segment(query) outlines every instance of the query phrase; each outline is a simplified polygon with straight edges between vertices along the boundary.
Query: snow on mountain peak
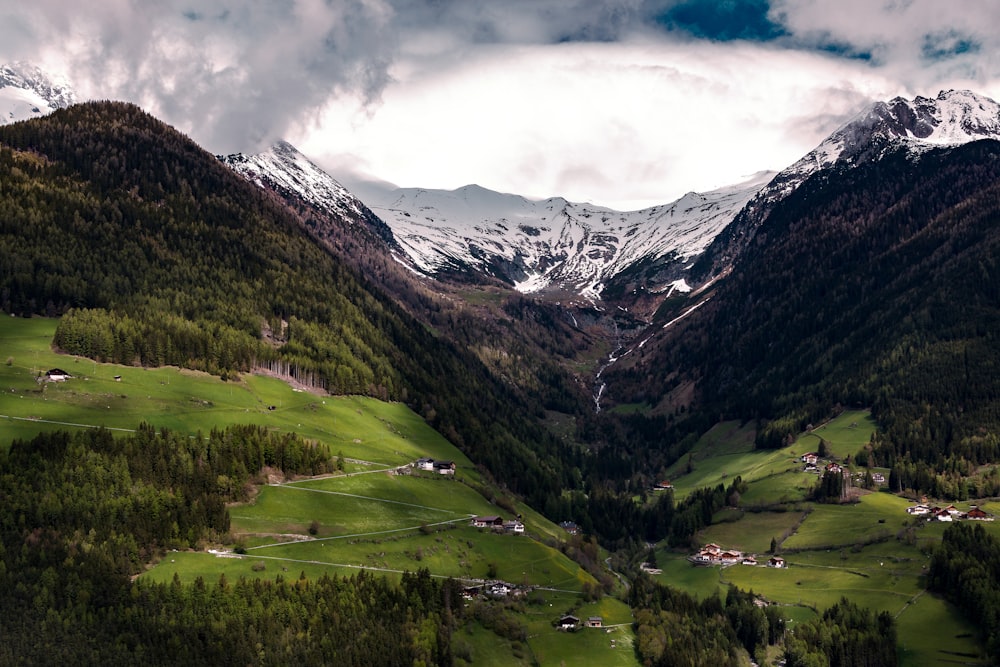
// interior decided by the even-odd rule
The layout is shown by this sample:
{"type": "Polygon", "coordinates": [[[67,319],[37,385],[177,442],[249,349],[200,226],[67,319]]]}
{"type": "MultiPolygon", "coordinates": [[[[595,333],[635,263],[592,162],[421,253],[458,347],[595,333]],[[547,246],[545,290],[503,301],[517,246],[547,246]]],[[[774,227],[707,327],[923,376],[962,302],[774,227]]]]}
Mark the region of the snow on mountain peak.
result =
{"type": "Polygon", "coordinates": [[[815,149],[787,170],[807,174],[840,161],[852,163],[879,156],[886,149],[894,145],[904,145],[915,151],[938,146],[958,145],[984,138],[1000,138],[1000,105],[991,99],[966,90],[941,91],[935,99],[918,96],[911,101],[899,96],[887,102],[876,102],[832,134],[815,149]]]}
{"type": "Polygon", "coordinates": [[[897,97],[887,102],[877,101],[834,132],[809,153],[777,175],[772,182],[762,189],[747,206],[742,234],[750,234],[763,220],[772,205],[789,194],[814,173],[838,165],[849,166],[880,158],[895,147],[903,147],[915,154],[938,147],[959,145],[984,138],[1000,139],[1000,104],[991,99],[966,90],[941,91],[936,98],[916,97],[912,100],[897,97]]]}
{"type": "Polygon", "coordinates": [[[39,68],[28,63],[15,62],[0,66],[0,125],[42,116],[60,108],[68,107],[76,101],[75,95],[67,82],[51,77],[39,68]]]}
{"type": "Polygon", "coordinates": [[[420,189],[397,189],[365,202],[386,223],[414,266],[429,275],[462,266],[485,272],[509,282],[524,294],[551,290],[573,293],[595,301],[610,278],[639,261],[672,256],[681,261],[700,253],[773,174],[762,172],[746,183],[702,194],[691,192],[675,202],[637,211],[622,212],[595,205],[570,202],[561,197],[532,200],[471,185],[451,191],[420,189]]]}
{"type": "Polygon", "coordinates": [[[338,182],[302,154],[292,145],[284,141],[278,141],[268,150],[256,155],[234,154],[219,158],[237,172],[258,185],[271,187],[285,195],[293,194],[323,210],[337,213],[347,220],[357,220],[365,216],[363,204],[338,182]]]}

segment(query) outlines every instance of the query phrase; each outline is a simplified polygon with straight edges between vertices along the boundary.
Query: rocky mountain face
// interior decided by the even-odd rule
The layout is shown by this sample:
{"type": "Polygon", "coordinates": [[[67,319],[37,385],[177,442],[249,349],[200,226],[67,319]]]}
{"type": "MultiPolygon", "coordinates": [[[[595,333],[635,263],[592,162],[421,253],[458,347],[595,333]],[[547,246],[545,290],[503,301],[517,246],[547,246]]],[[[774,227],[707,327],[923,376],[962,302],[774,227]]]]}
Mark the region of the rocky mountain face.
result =
{"type": "Polygon", "coordinates": [[[472,184],[453,191],[400,188],[368,204],[392,229],[395,237],[411,264],[424,275],[436,276],[461,272],[480,272],[494,277],[524,293],[571,301],[577,298],[597,303],[607,285],[621,273],[638,264],[670,264],[674,271],[663,271],[655,290],[684,277],[684,265],[699,254],[773,175],[765,172],[742,184],[705,193],[690,193],[674,202],[637,211],[625,212],[556,197],[535,202],[516,195],[497,193],[472,184]]]}
{"type": "Polygon", "coordinates": [[[268,150],[256,155],[233,154],[226,156],[218,156],[220,160],[255,184],[273,190],[288,200],[299,200],[340,221],[369,227],[378,236],[392,246],[393,232],[357,198],[342,185],[287,142],[279,141],[268,150]]]}
{"type": "Polygon", "coordinates": [[[1000,104],[991,99],[969,91],[941,91],[935,99],[918,96],[912,100],[897,97],[887,102],[876,102],[833,133],[805,156],[779,173],[749,201],[747,205],[736,217],[732,225],[716,238],[693,271],[696,281],[703,281],[725,270],[743,253],[774,206],[797,189],[811,176],[832,170],[842,170],[877,161],[891,152],[902,149],[916,158],[929,149],[966,144],[975,140],[1000,138],[1000,104]]]}
{"type": "Polygon", "coordinates": [[[39,68],[26,63],[17,62],[0,66],[0,125],[45,115],[56,109],[68,107],[76,101],[75,94],[67,83],[53,79],[39,68]]]}

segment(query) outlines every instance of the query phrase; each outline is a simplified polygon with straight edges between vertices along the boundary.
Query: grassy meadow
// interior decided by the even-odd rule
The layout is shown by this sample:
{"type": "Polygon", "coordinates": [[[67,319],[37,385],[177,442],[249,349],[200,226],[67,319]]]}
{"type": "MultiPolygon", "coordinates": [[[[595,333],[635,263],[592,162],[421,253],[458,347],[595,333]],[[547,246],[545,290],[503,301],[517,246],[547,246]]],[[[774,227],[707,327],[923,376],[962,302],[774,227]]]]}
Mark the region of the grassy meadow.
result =
{"type": "MultiPolygon", "coordinates": [[[[527,627],[526,641],[509,641],[475,624],[456,634],[456,647],[479,665],[636,665],[629,608],[613,597],[586,604],[579,592],[594,578],[550,545],[566,534],[533,509],[518,503],[528,535],[496,534],[469,526],[471,515],[509,515],[478,492],[484,482],[466,457],[404,405],[357,397],[329,397],[296,390],[276,378],[247,375],[234,381],[174,368],[147,369],[100,363],[55,353],[50,346],[56,320],[0,318],[0,421],[4,433],[0,446],[49,430],[99,427],[132,430],[142,421],[192,436],[233,424],[257,424],[327,444],[333,454],[348,458],[344,473],[260,487],[252,502],[230,507],[232,543],[214,547],[224,555],[203,551],[169,552],[141,576],[152,581],[258,577],[291,579],[372,570],[392,576],[426,567],[433,575],[477,579],[493,574],[511,583],[540,586],[518,617],[527,627]],[[428,473],[393,475],[390,470],[424,456],[455,461],[459,469],[454,479],[428,473]],[[579,617],[601,615],[610,628],[557,632],[551,623],[567,612],[579,617]],[[50,368],[62,368],[74,376],[68,382],[40,384],[35,379],[50,368]]],[[[700,597],[723,594],[730,584],[751,590],[782,606],[794,627],[844,597],[897,616],[902,665],[914,666],[955,660],[975,664],[980,647],[974,634],[950,605],[925,591],[926,550],[940,539],[946,524],[913,521],[904,511],[911,501],[886,493],[867,493],[854,505],[819,505],[806,500],[819,477],[803,471],[799,456],[818,449],[820,437],[837,459],[858,452],[876,427],[867,411],[848,411],[777,451],[755,451],[752,424],[722,423],[705,435],[690,453],[667,471],[678,501],[697,488],[730,483],[737,474],[750,484],[738,508],[724,510],[695,539],[764,556],[775,537],[790,567],[692,567],[686,553],[657,547],[658,581],[700,597]]],[[[983,503],[986,510],[1000,515],[1000,502],[983,503]]],[[[1000,522],[983,524],[992,533],[1000,536],[1000,522]]]]}
{"type": "Polygon", "coordinates": [[[0,318],[0,413],[5,447],[15,438],[27,439],[42,431],[101,427],[128,432],[143,422],[193,436],[233,424],[255,424],[327,444],[332,454],[346,458],[344,473],[260,487],[252,502],[230,507],[232,543],[200,551],[168,552],[141,576],[150,581],[217,581],[219,577],[316,578],[326,574],[351,575],[363,569],[393,577],[425,567],[435,576],[484,579],[490,574],[512,583],[540,586],[547,602],[529,605],[518,615],[528,627],[527,642],[511,642],[474,624],[455,644],[481,665],[537,664],[636,665],[629,607],[610,597],[583,610],[626,625],[613,628],[614,643],[603,629],[569,634],[556,631],[551,623],[567,609],[581,609],[583,586],[596,581],[560,551],[541,542],[565,537],[564,532],[530,507],[515,503],[527,526],[527,535],[497,534],[469,526],[470,516],[492,514],[513,518],[481,495],[482,480],[467,457],[404,405],[359,397],[330,397],[297,390],[277,378],[249,375],[228,382],[207,374],[174,368],[149,369],[102,363],[53,352],[50,344],[57,320],[0,318]],[[416,471],[404,476],[389,471],[424,456],[457,462],[454,478],[416,471]],[[74,376],[65,383],[38,383],[37,377],[53,367],[62,369],[74,376]]]}

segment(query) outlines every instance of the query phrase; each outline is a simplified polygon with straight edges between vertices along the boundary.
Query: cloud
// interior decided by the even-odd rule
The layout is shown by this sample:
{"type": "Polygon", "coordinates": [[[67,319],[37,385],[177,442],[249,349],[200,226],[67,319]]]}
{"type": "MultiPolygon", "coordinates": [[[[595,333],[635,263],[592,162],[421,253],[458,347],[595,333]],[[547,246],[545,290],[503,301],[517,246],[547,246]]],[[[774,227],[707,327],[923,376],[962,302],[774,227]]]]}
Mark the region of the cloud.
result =
{"type": "Polygon", "coordinates": [[[475,181],[487,187],[541,197],[559,195],[626,208],[661,202],[690,190],[703,190],[730,183],[763,168],[783,168],[872,100],[899,95],[935,95],[939,89],[970,87],[993,97],[1000,95],[1000,37],[990,27],[1000,24],[1000,5],[990,0],[842,0],[834,6],[817,0],[318,0],[82,0],[35,0],[0,8],[0,60],[30,60],[68,77],[82,97],[128,99],[165,119],[214,152],[254,151],[283,136],[326,165],[408,185],[454,188],[475,181]]]}
{"type": "Polygon", "coordinates": [[[364,156],[353,168],[404,186],[456,188],[474,181],[485,187],[537,197],[558,195],[628,209],[668,201],[690,190],[705,190],[733,183],[763,168],[781,169],[803,155],[874,96],[902,92],[860,62],[748,43],[728,44],[637,38],[620,42],[478,47],[447,63],[435,58],[425,69],[416,59],[393,69],[394,82],[384,91],[384,103],[369,115],[357,115],[351,106],[332,105],[319,125],[292,141],[325,164],[344,171],[352,156],[364,156]]]}
{"type": "MultiPolygon", "coordinates": [[[[3,26],[19,25],[22,38],[0,50],[6,58],[36,60],[65,74],[84,96],[133,100],[191,135],[212,150],[223,152],[258,148],[281,135],[333,95],[352,94],[363,104],[375,103],[388,80],[387,71],[395,52],[391,7],[381,0],[309,0],[229,2],[225,0],[145,2],[92,0],[79,3],[43,0],[4,10],[3,26]],[[26,42],[31,44],[33,53],[25,57],[26,42]]],[[[9,28],[0,28],[0,41],[6,41],[9,28]]]]}

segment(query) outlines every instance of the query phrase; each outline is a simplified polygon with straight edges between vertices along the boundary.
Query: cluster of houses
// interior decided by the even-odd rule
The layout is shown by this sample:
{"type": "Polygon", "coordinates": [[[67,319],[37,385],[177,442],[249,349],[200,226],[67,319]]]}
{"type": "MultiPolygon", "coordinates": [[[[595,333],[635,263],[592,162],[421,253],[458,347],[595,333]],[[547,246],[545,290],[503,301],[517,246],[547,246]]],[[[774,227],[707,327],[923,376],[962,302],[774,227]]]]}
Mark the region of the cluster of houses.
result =
{"type": "MultiPolygon", "coordinates": [[[[800,460],[804,465],[804,471],[817,474],[830,473],[831,475],[841,473],[846,475],[850,472],[846,467],[834,462],[829,462],[821,466],[820,461],[821,457],[817,453],[809,452],[801,456],[800,460]]],[[[880,472],[874,472],[871,476],[873,484],[882,485],[886,483],[886,479],[884,474],[880,472]]],[[[863,479],[865,473],[859,473],[857,476],[863,479]]]]}
{"type": "Polygon", "coordinates": [[[471,601],[478,597],[483,596],[499,598],[506,597],[519,597],[527,594],[534,587],[524,586],[519,586],[499,580],[489,581],[482,584],[469,586],[463,588],[462,596],[467,601],[471,601]]]}
{"type": "Polygon", "coordinates": [[[505,520],[500,516],[494,514],[489,516],[476,516],[471,519],[470,524],[474,527],[482,529],[490,529],[496,532],[503,532],[517,534],[523,534],[525,530],[524,524],[519,519],[505,520]]]}
{"type": "Polygon", "coordinates": [[[907,508],[906,512],[912,516],[924,516],[929,520],[933,520],[949,522],[957,520],[968,520],[993,521],[994,517],[977,506],[972,506],[967,512],[959,509],[952,505],[943,508],[922,503],[907,508]]]}
{"type": "MultiPolygon", "coordinates": [[[[754,555],[744,554],[738,550],[724,549],[716,544],[710,543],[688,558],[691,562],[697,565],[731,565],[738,564],[754,566],[760,564],[754,555]]],[[[773,556],[764,563],[767,567],[782,568],[786,567],[786,560],[778,556],[773,556]]]]}
{"type": "Polygon", "coordinates": [[[442,461],[436,461],[430,458],[421,458],[412,464],[415,469],[434,472],[443,475],[454,475],[456,470],[456,464],[452,461],[440,460],[442,461]]]}

